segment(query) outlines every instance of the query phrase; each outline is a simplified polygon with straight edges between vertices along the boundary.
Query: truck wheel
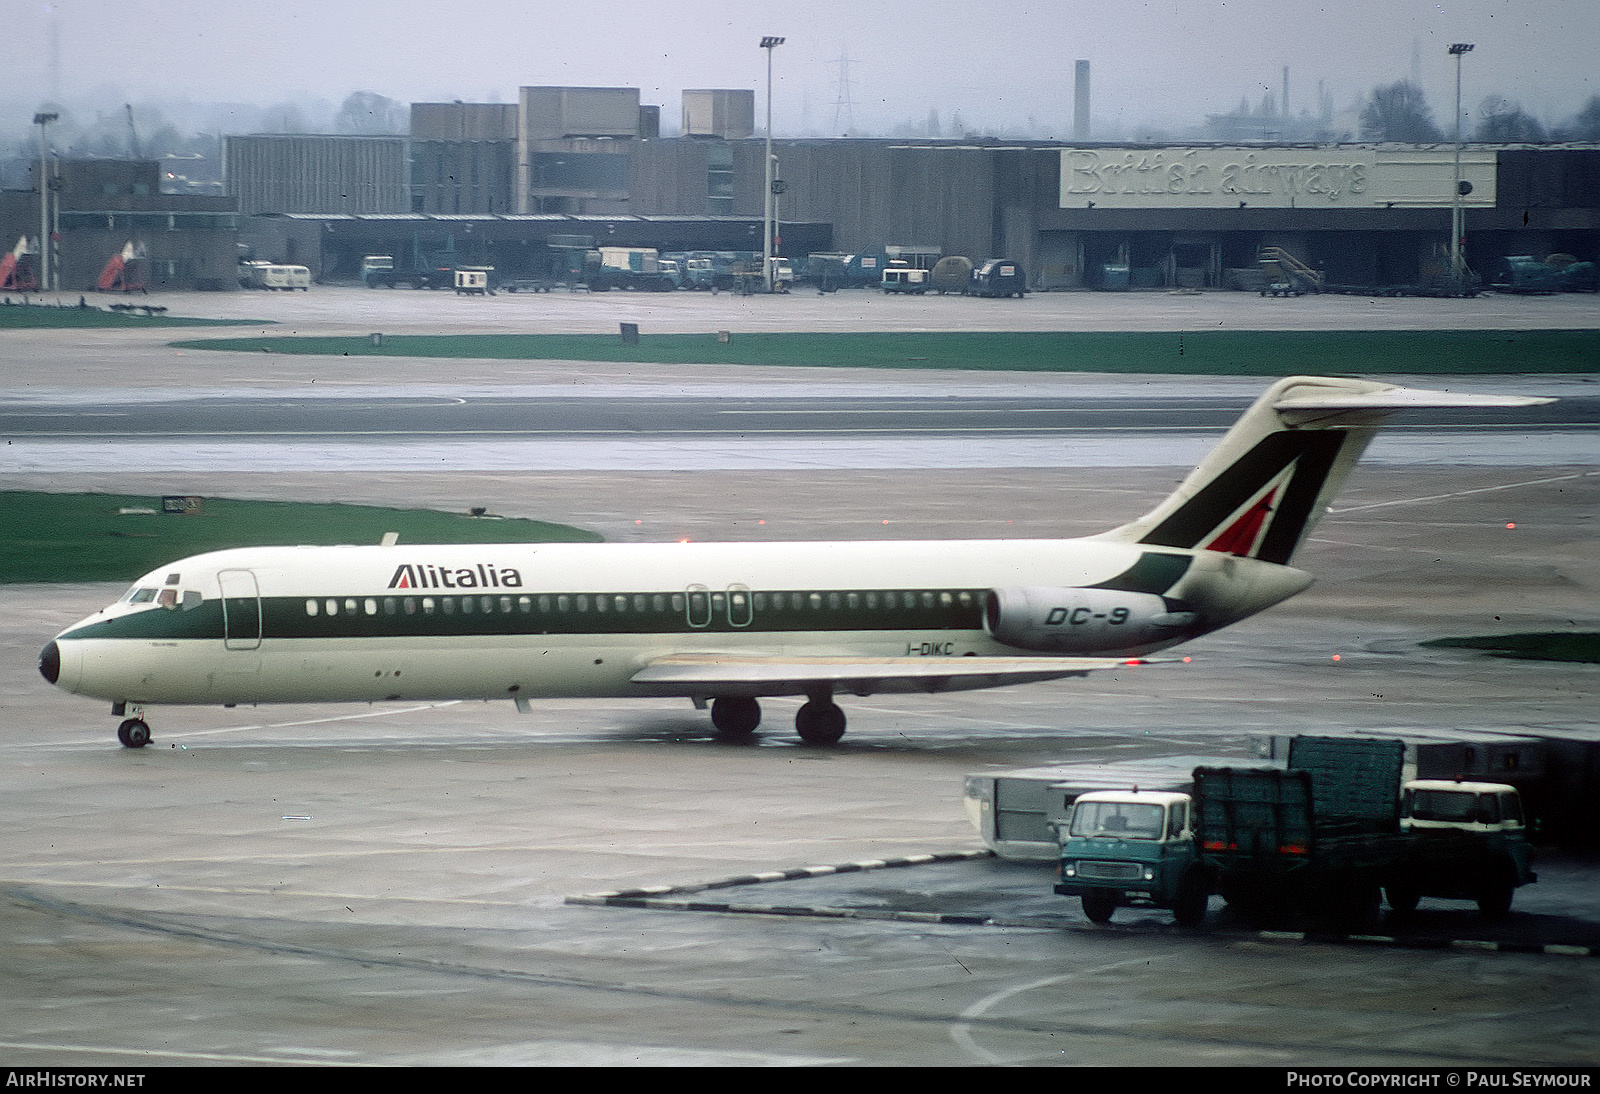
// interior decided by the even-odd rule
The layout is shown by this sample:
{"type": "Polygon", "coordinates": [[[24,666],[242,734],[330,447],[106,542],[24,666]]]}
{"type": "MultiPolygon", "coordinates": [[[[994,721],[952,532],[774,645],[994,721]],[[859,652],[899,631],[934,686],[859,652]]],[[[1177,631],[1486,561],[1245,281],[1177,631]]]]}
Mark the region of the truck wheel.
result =
{"type": "Polygon", "coordinates": [[[1183,878],[1180,882],[1173,910],[1175,920],[1180,927],[1191,928],[1202,926],[1206,917],[1208,902],[1208,893],[1203,881],[1197,874],[1191,873],[1183,878]]]}
{"type": "Polygon", "coordinates": [[[1420,891],[1414,886],[1402,883],[1388,885],[1385,889],[1385,896],[1392,914],[1396,916],[1407,916],[1414,912],[1420,900],[1420,891]]]}
{"type": "Polygon", "coordinates": [[[1084,894],[1081,899],[1084,913],[1091,922],[1102,925],[1111,922],[1117,903],[1115,895],[1109,892],[1095,891],[1084,894]]]}
{"type": "Polygon", "coordinates": [[[1381,888],[1376,882],[1362,882],[1352,886],[1348,894],[1346,906],[1343,910],[1344,925],[1350,929],[1365,931],[1375,927],[1381,919],[1381,888]]]}
{"type": "Polygon", "coordinates": [[[1497,919],[1505,917],[1509,912],[1513,901],[1515,886],[1515,876],[1514,867],[1509,863],[1502,863],[1493,872],[1480,890],[1477,900],[1480,915],[1489,919],[1497,919]]]}

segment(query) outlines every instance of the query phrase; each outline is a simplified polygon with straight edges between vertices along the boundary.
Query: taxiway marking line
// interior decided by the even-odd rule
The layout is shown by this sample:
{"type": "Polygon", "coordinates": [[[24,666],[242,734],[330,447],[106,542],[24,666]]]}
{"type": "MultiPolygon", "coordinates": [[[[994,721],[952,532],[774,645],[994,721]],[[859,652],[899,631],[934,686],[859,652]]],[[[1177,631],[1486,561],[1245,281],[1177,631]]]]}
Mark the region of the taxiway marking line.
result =
{"type": "Polygon", "coordinates": [[[1054,975],[1018,984],[994,993],[963,1009],[958,1019],[951,1027],[950,1036],[957,1046],[987,1064],[995,1065],[1009,1063],[1008,1059],[982,1048],[973,1037],[973,1024],[994,1007],[1017,995],[1054,984],[1082,977],[1086,977],[1132,965],[1151,965],[1156,958],[1142,956],[1092,968],[1054,975]]]}
{"type": "Polygon", "coordinates": [[[1500,485],[1408,499],[1401,499],[1344,508],[1329,508],[1328,515],[1339,515],[1381,508],[1438,501],[1479,494],[1592,477],[1600,472],[1587,471],[1583,472],[1500,485]]]}

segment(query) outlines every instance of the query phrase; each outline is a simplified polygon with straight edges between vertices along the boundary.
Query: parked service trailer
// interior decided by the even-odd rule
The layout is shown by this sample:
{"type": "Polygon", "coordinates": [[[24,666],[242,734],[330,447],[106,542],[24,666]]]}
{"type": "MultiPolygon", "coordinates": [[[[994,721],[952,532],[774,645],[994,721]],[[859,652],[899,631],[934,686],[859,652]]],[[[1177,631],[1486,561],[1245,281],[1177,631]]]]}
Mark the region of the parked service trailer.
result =
{"type": "Polygon", "coordinates": [[[1090,791],[1140,789],[1187,792],[1195,766],[1239,761],[1188,755],[1091,764],[1059,764],[968,774],[964,781],[964,805],[968,816],[986,845],[1000,857],[1013,860],[1056,861],[1060,851],[1057,827],[1066,821],[1078,797],[1090,791]]]}
{"type": "Polygon", "coordinates": [[[990,259],[972,269],[966,290],[967,295],[983,297],[1013,297],[1022,298],[1026,292],[1026,277],[1020,264],[1007,259],[990,259]]]}
{"type": "Polygon", "coordinates": [[[457,295],[495,295],[490,280],[493,267],[458,267],[454,272],[454,288],[457,295]]]}
{"type": "Polygon", "coordinates": [[[883,271],[881,285],[883,293],[902,293],[920,295],[925,294],[929,286],[929,271],[903,266],[893,266],[883,271]]]}

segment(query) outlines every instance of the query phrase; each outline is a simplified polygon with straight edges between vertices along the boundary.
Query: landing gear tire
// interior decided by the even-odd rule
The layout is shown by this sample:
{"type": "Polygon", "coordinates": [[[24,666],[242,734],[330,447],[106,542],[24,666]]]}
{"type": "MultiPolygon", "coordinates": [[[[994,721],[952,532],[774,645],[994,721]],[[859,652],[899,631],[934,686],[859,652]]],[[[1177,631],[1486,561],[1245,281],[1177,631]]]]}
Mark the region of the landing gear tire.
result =
{"type": "Polygon", "coordinates": [[[145,747],[151,741],[151,730],[147,723],[140,719],[127,719],[119,725],[117,733],[119,741],[126,747],[136,749],[145,747]]]}
{"type": "Polygon", "coordinates": [[[831,745],[837,743],[845,733],[846,719],[841,709],[830,700],[811,700],[801,706],[796,715],[796,731],[803,741],[810,745],[831,745]]]}
{"type": "Polygon", "coordinates": [[[722,697],[714,700],[711,709],[711,721],[721,737],[732,739],[746,738],[754,733],[761,720],[761,711],[757,699],[744,697],[722,697]]]}

